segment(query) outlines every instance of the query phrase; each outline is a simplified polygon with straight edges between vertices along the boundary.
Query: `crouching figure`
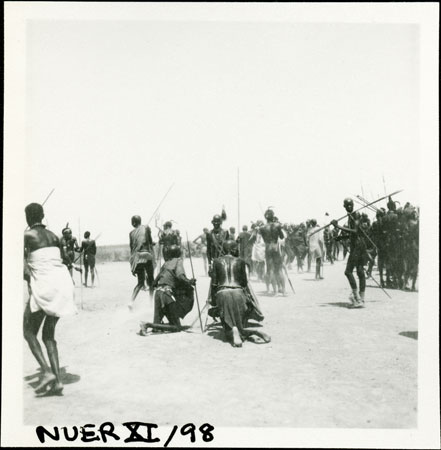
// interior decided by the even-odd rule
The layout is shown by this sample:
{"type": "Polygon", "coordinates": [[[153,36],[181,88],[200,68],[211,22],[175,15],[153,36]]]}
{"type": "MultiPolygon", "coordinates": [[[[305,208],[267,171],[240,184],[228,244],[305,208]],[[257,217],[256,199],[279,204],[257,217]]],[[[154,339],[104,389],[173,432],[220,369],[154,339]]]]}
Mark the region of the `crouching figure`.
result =
{"type": "Polygon", "coordinates": [[[146,335],[148,327],[156,331],[175,332],[190,328],[181,325],[181,320],[192,310],[194,303],[194,288],[196,280],[187,278],[185,273],[180,247],[176,245],[172,245],[166,249],[167,252],[166,259],[153,283],[154,290],[154,314],[153,323],[149,322],[141,322],[141,334],[146,335]],[[163,323],[164,316],[168,320],[168,324],[163,323]]]}
{"type": "Polygon", "coordinates": [[[246,263],[243,259],[237,257],[237,245],[235,241],[228,240],[223,243],[224,256],[218,257],[213,261],[212,280],[212,288],[214,292],[216,314],[221,320],[225,335],[234,347],[241,347],[244,340],[247,339],[257,343],[267,343],[271,341],[271,337],[262,332],[247,327],[249,319],[260,321],[264,318],[259,306],[258,301],[250,287],[247,280],[246,263]]]}

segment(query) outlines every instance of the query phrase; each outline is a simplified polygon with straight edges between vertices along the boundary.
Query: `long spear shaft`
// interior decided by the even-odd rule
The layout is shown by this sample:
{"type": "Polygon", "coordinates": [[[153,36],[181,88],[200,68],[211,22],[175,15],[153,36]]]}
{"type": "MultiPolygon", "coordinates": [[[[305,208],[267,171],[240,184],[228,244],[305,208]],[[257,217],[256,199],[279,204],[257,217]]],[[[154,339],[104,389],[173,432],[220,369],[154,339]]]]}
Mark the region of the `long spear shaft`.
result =
{"type": "MultiPolygon", "coordinates": [[[[365,202],[355,200],[355,201],[358,205],[365,206],[365,202]]],[[[368,207],[369,210],[373,212],[377,212],[376,211],[373,207],[368,207]]]]}
{"type": "Polygon", "coordinates": [[[54,187],[43,202],[42,205],[43,207],[44,205],[52,194],[54,192],[55,188],[54,187]]]}
{"type": "Polygon", "coordinates": [[[172,188],[174,184],[173,182],[172,184],[166,193],[163,197],[158,206],[155,210],[154,212],[147,223],[148,226],[149,224],[153,218],[168,194],[172,188]]]}
{"type": "Polygon", "coordinates": [[[238,208],[238,234],[240,231],[240,193],[239,186],[240,178],[239,167],[237,170],[237,184],[238,208]]]}
{"type": "Polygon", "coordinates": [[[393,298],[387,293],[387,292],[377,281],[373,276],[372,273],[370,277],[373,280],[381,290],[391,299],[393,298]]]}
{"type": "MultiPolygon", "coordinates": [[[[380,198],[366,205],[359,208],[351,213],[351,214],[359,211],[380,201],[397,194],[403,191],[401,190],[400,190],[380,198]]],[[[332,222],[328,224],[319,228],[310,234],[310,236],[332,225],[332,222]]],[[[337,222],[346,218],[349,216],[349,213],[345,215],[336,220],[337,222]]]]}
{"type": "MultiPolygon", "coordinates": [[[[362,196],[358,195],[356,197],[360,200],[365,204],[367,204],[370,202],[367,199],[362,196]]],[[[374,210],[377,211],[378,209],[378,208],[374,206],[370,206],[369,208],[374,210]]]]}
{"type": "MultiPolygon", "coordinates": [[[[82,273],[82,269],[81,252],[79,256],[80,266],[80,284],[81,302],[81,309],[83,309],[83,292],[82,273]]],[[[81,249],[81,236],[80,217],[78,220],[79,238],[79,245],[81,249]]]]}
{"type": "MultiPolygon", "coordinates": [[[[197,290],[196,286],[194,286],[196,297],[199,318],[201,330],[202,334],[204,332],[203,329],[201,317],[201,313],[199,303],[198,297],[197,290]]],[[[192,274],[193,279],[195,279],[193,266],[192,261],[190,245],[188,238],[188,234],[186,231],[187,243],[187,244],[189,256],[191,266],[192,274]]]]}
{"type": "Polygon", "coordinates": [[[296,294],[293,286],[288,274],[288,272],[285,265],[282,262],[282,266],[285,272],[286,277],[291,288],[294,294],[296,294]]]}

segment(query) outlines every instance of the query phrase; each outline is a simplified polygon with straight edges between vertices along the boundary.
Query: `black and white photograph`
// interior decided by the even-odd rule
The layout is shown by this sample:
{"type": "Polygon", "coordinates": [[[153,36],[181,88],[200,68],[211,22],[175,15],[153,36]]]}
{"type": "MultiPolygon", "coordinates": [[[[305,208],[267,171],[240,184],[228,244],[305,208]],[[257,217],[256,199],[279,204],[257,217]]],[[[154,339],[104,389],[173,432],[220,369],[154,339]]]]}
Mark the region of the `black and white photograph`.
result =
{"type": "Polygon", "coordinates": [[[439,102],[439,3],[270,3],[4,2],[5,8],[2,383],[2,446],[93,446],[357,448],[440,448],[439,381],[439,102]]]}

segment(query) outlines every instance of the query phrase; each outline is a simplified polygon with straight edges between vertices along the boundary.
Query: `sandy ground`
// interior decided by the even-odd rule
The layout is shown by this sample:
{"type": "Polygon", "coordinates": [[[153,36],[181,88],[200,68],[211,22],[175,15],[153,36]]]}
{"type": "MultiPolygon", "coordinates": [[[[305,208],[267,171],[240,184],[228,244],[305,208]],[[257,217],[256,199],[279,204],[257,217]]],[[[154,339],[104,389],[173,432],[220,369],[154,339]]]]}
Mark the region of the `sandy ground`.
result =
{"type": "MultiPolygon", "coordinates": [[[[272,342],[262,346],[247,341],[241,349],[222,341],[222,333],[215,329],[202,335],[197,321],[192,332],[138,336],[139,322],[153,319],[153,312],[147,292],[141,292],[131,314],[126,305],[136,281],[129,272],[129,263],[106,263],[98,266],[99,282],[95,289],[80,288],[77,274],[76,300],[79,306],[82,298],[83,308],[78,315],[60,320],[57,326],[57,339],[65,387],[63,396],[36,397],[31,386],[38,380],[37,364],[24,341],[24,420],[27,425],[45,424],[68,425],[109,421],[119,423],[129,420],[152,421],[161,425],[208,422],[216,426],[287,427],[412,428],[417,426],[417,328],[418,294],[391,290],[392,301],[368,279],[367,305],[365,309],[348,309],[349,288],[343,273],[344,262],[324,266],[325,280],[315,282],[313,273],[298,274],[294,269],[289,272],[296,292],[285,298],[262,296],[265,286],[253,281],[253,288],[259,297],[265,318],[262,329],[271,335],[272,342]]],[[[201,308],[205,304],[209,279],[203,276],[202,260],[194,260],[201,308]]],[[[190,325],[197,316],[196,303],[193,310],[183,322],[190,325]]],[[[186,260],[186,271],[190,275],[190,264],[186,260]]]]}

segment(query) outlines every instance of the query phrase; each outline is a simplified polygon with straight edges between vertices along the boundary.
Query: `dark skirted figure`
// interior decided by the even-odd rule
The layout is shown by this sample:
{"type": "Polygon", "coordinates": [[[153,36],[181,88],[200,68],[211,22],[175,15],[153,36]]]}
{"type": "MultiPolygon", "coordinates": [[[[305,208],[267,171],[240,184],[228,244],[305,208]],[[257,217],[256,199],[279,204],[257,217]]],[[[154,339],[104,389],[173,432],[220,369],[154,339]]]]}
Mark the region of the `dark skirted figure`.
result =
{"type": "Polygon", "coordinates": [[[90,269],[91,281],[92,282],[91,287],[94,287],[95,273],[95,261],[97,249],[96,248],[96,243],[94,239],[90,239],[90,232],[86,231],[84,234],[84,239],[81,244],[80,252],[82,252],[83,256],[83,262],[85,270],[85,282],[83,285],[87,287],[88,275],[90,269]]]}
{"type": "Polygon", "coordinates": [[[185,273],[180,247],[176,245],[171,245],[168,249],[166,254],[167,258],[154,281],[155,292],[154,295],[154,318],[153,323],[161,324],[165,315],[170,325],[181,327],[180,319],[182,319],[192,310],[194,302],[194,291],[193,287],[196,283],[196,279],[188,279],[185,273]]]}
{"type": "Polygon", "coordinates": [[[225,335],[234,347],[241,347],[243,340],[257,337],[257,339],[252,339],[256,342],[270,342],[269,336],[262,332],[246,329],[247,321],[251,319],[262,321],[263,317],[257,299],[249,288],[248,284],[245,261],[237,256],[237,243],[232,240],[227,240],[223,245],[225,255],[214,260],[213,264],[212,285],[218,311],[216,315],[220,316],[225,335]]]}
{"type": "Polygon", "coordinates": [[[132,274],[137,277],[138,282],[133,291],[131,300],[128,305],[129,309],[133,309],[133,304],[140,290],[143,289],[146,279],[151,298],[153,294],[154,268],[154,261],[153,244],[150,227],[148,226],[141,225],[141,217],[137,215],[134,215],[131,220],[132,226],[135,228],[129,233],[130,251],[130,261],[129,259],[132,274]]]}
{"type": "Polygon", "coordinates": [[[354,205],[352,199],[346,198],[343,205],[348,215],[348,222],[346,227],[339,226],[335,219],[331,222],[334,227],[349,235],[349,255],[346,267],[345,274],[349,282],[352,292],[350,297],[353,307],[357,308],[364,307],[365,301],[365,296],[366,280],[364,267],[368,261],[366,244],[363,236],[363,232],[361,226],[361,216],[357,213],[353,213],[354,205]],[[357,283],[352,273],[355,268],[359,279],[359,292],[357,292],[357,283]]]}
{"type": "Polygon", "coordinates": [[[74,301],[74,288],[72,279],[65,264],[61,263],[60,244],[58,237],[52,232],[45,228],[42,222],[44,215],[43,207],[36,203],[31,203],[25,207],[26,220],[30,228],[24,235],[24,242],[25,264],[24,279],[28,282],[29,299],[26,305],[23,322],[24,336],[41,369],[41,376],[39,384],[34,390],[38,393],[44,393],[49,388],[53,394],[61,395],[63,388],[60,372],[57,344],[55,337],[55,330],[59,317],[75,314],[77,310],[74,301]],[[36,336],[43,323],[42,339],[47,351],[50,367],[47,363],[40,344],[36,336]]]}
{"type": "Polygon", "coordinates": [[[253,273],[252,262],[252,256],[253,242],[251,239],[251,234],[248,230],[247,224],[242,227],[242,231],[238,236],[237,240],[239,247],[239,257],[245,261],[249,267],[249,273],[253,273]]]}

